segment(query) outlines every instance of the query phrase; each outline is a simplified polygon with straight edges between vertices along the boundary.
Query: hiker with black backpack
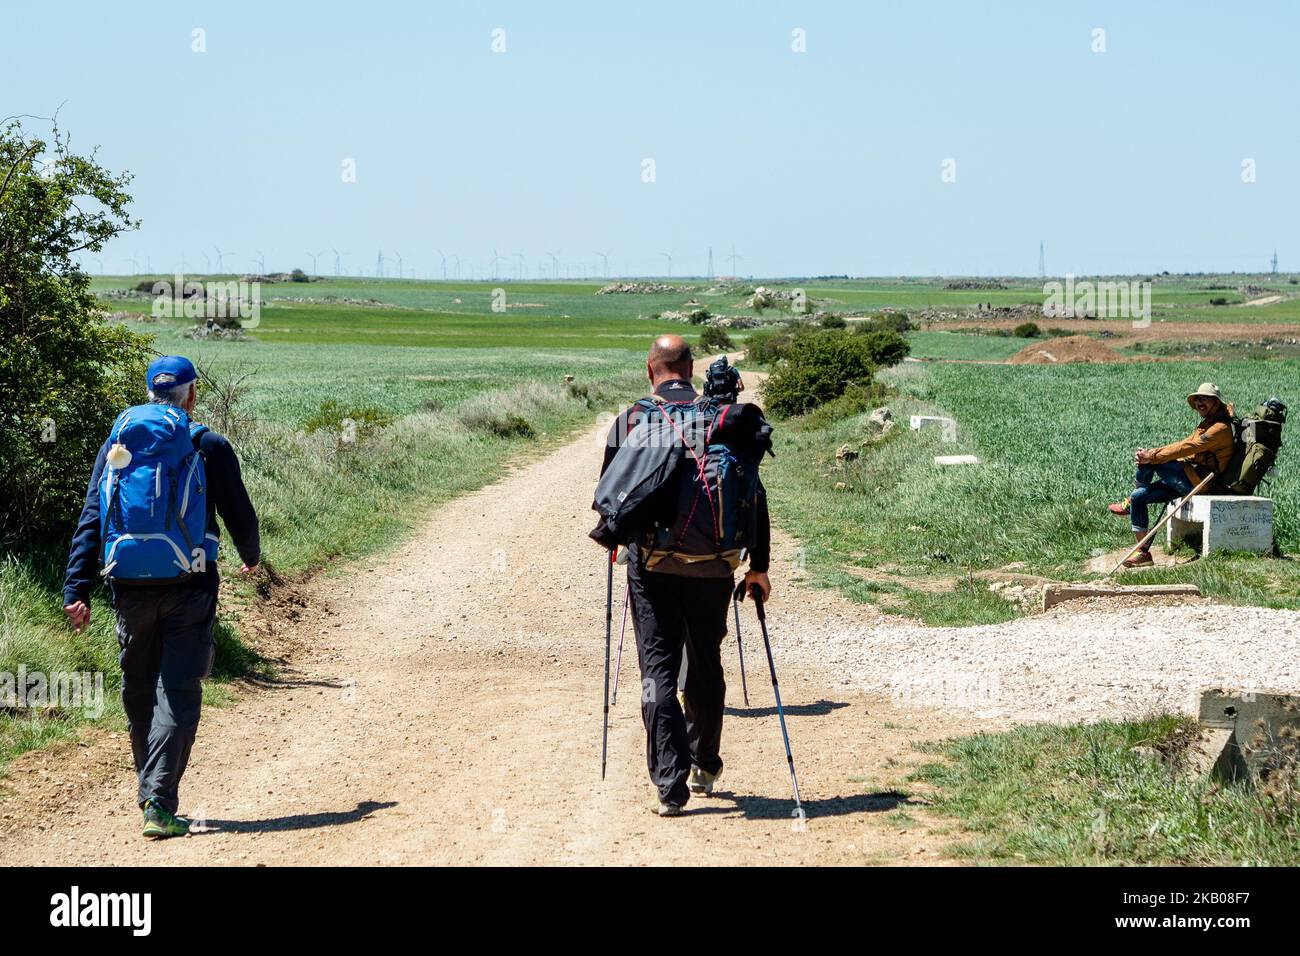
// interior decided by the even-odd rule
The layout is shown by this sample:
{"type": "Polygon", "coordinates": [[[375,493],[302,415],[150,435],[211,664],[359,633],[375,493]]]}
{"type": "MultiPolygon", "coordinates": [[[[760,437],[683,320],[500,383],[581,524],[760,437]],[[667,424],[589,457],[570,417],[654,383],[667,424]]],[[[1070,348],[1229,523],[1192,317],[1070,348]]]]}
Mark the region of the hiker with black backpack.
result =
{"type": "Polygon", "coordinates": [[[96,460],[69,553],[63,598],[65,615],[78,632],[91,620],[91,594],[97,577],[108,581],[113,604],[123,677],[122,698],[128,722],[146,837],[186,835],[191,823],[178,815],[178,788],[194,742],[200,715],[203,678],[210,673],[214,655],[213,631],[219,583],[217,564],[220,516],[243,562],[241,573],[255,572],[260,560],[259,522],[241,478],[239,462],[228,439],[190,420],[196,397],[197,371],[188,358],[164,355],[150,363],[145,377],[149,403],[128,408],[117,418],[96,460]]]}
{"type": "Polygon", "coordinates": [[[626,544],[629,596],[642,678],[642,708],[649,775],[657,791],[652,809],[661,816],[679,816],[692,793],[710,795],[722,769],[720,745],[726,687],[721,662],[721,642],[726,633],[736,567],[748,560],[743,583],[745,593],[756,587],[764,602],[769,596],[770,535],[766,495],[758,475],[759,461],[771,448],[771,429],[756,404],[730,404],[697,393],[691,382],[693,361],[689,345],[678,335],[656,338],[645,365],[653,392],[619,415],[609,433],[594,506],[601,518],[591,537],[607,549],[626,544]],[[689,662],[683,707],[676,694],[683,653],[689,662]]]}

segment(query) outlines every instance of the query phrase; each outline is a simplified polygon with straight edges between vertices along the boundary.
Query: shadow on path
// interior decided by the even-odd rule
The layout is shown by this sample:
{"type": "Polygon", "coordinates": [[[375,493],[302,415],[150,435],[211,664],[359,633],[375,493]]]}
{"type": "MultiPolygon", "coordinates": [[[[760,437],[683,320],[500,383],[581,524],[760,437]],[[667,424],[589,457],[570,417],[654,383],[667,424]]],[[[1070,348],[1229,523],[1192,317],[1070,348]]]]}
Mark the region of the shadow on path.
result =
{"type": "Polygon", "coordinates": [[[376,811],[392,808],[398,804],[394,801],[383,802],[363,801],[354,810],[307,814],[248,821],[239,821],[212,819],[204,820],[204,829],[192,831],[196,836],[217,833],[257,833],[278,832],[311,829],[349,824],[368,818],[376,811]]]}
{"type": "MultiPolygon", "coordinates": [[[[848,702],[831,701],[822,699],[813,703],[805,704],[783,704],[784,713],[788,716],[825,716],[836,710],[850,706],[848,702]]],[[[777,713],[776,706],[752,707],[745,708],[743,704],[738,707],[727,706],[724,710],[724,715],[738,717],[774,717],[777,713]]]]}

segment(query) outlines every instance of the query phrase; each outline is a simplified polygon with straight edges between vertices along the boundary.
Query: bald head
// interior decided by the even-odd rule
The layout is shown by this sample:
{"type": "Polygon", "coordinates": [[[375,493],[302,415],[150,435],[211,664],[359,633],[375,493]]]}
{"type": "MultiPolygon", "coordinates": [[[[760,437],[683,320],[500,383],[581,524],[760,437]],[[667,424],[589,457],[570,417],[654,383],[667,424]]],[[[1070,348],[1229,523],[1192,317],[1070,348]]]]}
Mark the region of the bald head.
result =
{"type": "Polygon", "coordinates": [[[680,335],[666,334],[656,339],[648,352],[647,371],[653,386],[663,381],[678,378],[690,379],[693,371],[693,357],[689,345],[680,335]]]}

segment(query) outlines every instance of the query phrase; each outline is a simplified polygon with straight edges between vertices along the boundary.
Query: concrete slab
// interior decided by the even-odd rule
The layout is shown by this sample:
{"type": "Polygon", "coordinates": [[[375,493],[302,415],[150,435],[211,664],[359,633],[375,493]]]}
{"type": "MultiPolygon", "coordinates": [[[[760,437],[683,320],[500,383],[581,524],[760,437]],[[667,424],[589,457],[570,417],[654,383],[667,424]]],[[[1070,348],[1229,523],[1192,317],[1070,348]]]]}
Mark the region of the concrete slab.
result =
{"type": "Polygon", "coordinates": [[[1190,538],[1197,544],[1202,555],[1220,550],[1270,553],[1273,549],[1273,520],[1274,508],[1272,499],[1253,496],[1203,495],[1194,497],[1175,512],[1167,525],[1167,541],[1170,548],[1190,538]]]}
{"type": "Polygon", "coordinates": [[[934,464],[941,467],[979,464],[980,461],[976,455],[950,455],[946,456],[935,456],[934,460],[934,464]]]}
{"type": "Polygon", "coordinates": [[[1170,595],[1200,596],[1200,589],[1194,584],[1144,585],[1107,585],[1058,583],[1046,585],[1043,594],[1043,611],[1070,600],[1099,597],[1164,596],[1170,595]]]}

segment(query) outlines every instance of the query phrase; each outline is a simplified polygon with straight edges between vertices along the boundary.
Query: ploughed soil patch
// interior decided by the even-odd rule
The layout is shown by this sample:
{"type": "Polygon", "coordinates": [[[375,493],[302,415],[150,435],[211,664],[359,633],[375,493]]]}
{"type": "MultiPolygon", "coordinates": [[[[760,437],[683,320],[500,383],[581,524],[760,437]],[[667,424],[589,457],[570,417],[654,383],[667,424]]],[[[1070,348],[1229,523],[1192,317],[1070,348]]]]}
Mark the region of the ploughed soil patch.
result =
{"type": "Polygon", "coordinates": [[[1055,338],[1030,344],[1009,359],[1009,364],[1063,364],[1128,362],[1134,360],[1102,341],[1080,335],[1055,338]]]}

